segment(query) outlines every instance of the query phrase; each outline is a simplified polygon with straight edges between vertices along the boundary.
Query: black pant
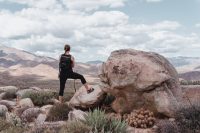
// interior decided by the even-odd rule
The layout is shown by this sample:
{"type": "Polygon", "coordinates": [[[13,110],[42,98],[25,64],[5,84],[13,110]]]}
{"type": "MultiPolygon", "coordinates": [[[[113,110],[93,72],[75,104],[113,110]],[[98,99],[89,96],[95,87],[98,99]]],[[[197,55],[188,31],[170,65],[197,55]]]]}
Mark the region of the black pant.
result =
{"type": "Polygon", "coordinates": [[[69,79],[80,79],[83,85],[84,84],[86,83],[85,77],[84,79],[83,75],[76,73],[72,71],[61,71],[60,74],[60,87],[59,96],[63,96],[64,91],[65,87],[66,80],[69,79]]]}

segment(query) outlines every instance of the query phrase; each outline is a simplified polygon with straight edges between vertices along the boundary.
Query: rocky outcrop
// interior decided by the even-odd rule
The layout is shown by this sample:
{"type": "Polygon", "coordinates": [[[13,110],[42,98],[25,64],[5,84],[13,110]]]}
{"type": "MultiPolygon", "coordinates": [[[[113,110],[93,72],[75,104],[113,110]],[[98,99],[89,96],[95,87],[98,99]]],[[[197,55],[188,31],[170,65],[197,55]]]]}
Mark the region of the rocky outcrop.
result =
{"type": "Polygon", "coordinates": [[[112,107],[116,112],[121,113],[131,112],[133,110],[144,106],[148,108],[158,114],[162,114],[168,116],[173,116],[175,111],[178,106],[178,102],[182,99],[182,92],[179,84],[177,71],[175,69],[170,63],[169,61],[159,54],[140,51],[135,50],[131,49],[123,49],[125,50],[120,50],[112,52],[111,55],[106,62],[102,65],[102,69],[100,73],[101,84],[101,88],[106,92],[111,94],[116,97],[116,100],[112,103],[112,107]]]}
{"type": "Polygon", "coordinates": [[[95,107],[99,105],[99,103],[103,100],[105,96],[105,92],[97,85],[95,86],[91,86],[95,89],[94,90],[93,92],[88,94],[84,86],[81,87],[74,95],[71,99],[68,104],[70,105],[68,106],[74,107],[89,108],[95,107]]]}

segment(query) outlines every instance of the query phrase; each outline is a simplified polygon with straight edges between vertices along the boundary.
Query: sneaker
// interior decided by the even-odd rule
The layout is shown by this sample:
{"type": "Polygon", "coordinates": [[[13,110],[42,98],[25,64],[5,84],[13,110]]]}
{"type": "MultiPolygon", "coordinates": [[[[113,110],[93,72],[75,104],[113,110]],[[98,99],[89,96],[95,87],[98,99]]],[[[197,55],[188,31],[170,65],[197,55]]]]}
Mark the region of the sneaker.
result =
{"type": "Polygon", "coordinates": [[[88,90],[87,91],[88,94],[94,91],[94,88],[91,88],[88,90]]]}

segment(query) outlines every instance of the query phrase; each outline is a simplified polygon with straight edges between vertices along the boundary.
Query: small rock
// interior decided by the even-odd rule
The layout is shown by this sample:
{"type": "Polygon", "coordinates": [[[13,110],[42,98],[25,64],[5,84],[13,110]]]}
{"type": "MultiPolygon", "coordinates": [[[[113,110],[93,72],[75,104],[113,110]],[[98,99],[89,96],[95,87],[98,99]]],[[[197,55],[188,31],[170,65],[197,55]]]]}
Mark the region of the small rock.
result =
{"type": "Polygon", "coordinates": [[[19,106],[22,107],[34,107],[34,105],[31,99],[29,98],[24,98],[26,99],[21,99],[19,102],[19,106]]]}
{"type": "Polygon", "coordinates": [[[87,116],[87,113],[84,112],[80,110],[72,110],[74,111],[70,111],[68,115],[68,119],[72,121],[75,120],[85,120],[85,116],[87,116]]]}
{"type": "Polygon", "coordinates": [[[6,94],[6,92],[2,92],[4,93],[0,93],[0,100],[2,100],[2,99],[6,94]]]}
{"type": "Polygon", "coordinates": [[[54,98],[53,97],[50,101],[54,104],[59,104],[60,102],[60,101],[54,98]]]}
{"type": "Polygon", "coordinates": [[[8,108],[4,105],[0,105],[0,117],[5,117],[7,112],[8,112],[8,108]]]}
{"type": "Polygon", "coordinates": [[[23,121],[27,122],[31,122],[35,121],[35,120],[38,116],[41,111],[40,112],[40,108],[30,108],[26,110],[22,113],[21,117],[23,121]]]}
{"type": "Polygon", "coordinates": [[[16,106],[16,102],[11,101],[7,100],[2,100],[1,99],[0,104],[8,106],[6,105],[11,106],[13,106],[11,107],[16,106]]]}
{"type": "Polygon", "coordinates": [[[48,114],[50,110],[53,106],[54,105],[46,105],[40,108],[40,110],[44,113],[48,115],[48,114]]]}
{"type": "Polygon", "coordinates": [[[43,124],[45,121],[47,117],[47,115],[45,114],[39,114],[35,122],[37,125],[43,124]]]}
{"type": "Polygon", "coordinates": [[[173,118],[169,118],[169,121],[174,122],[176,120],[173,118]]]}

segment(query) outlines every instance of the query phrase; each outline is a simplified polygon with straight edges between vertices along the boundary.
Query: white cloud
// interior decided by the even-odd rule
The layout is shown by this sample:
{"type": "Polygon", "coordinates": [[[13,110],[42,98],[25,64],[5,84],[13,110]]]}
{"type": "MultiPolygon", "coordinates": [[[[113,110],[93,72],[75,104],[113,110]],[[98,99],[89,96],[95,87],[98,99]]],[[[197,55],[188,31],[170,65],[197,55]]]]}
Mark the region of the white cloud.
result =
{"type": "Polygon", "coordinates": [[[200,28],[200,23],[199,23],[195,25],[195,27],[200,28]]]}
{"type": "Polygon", "coordinates": [[[111,8],[115,8],[124,6],[124,4],[126,0],[62,0],[64,4],[65,4],[68,9],[73,10],[80,10],[89,11],[99,9],[100,7],[104,7],[106,6],[111,8]]]}
{"type": "Polygon", "coordinates": [[[164,0],[145,0],[145,1],[150,3],[153,2],[162,2],[164,0]]]}
{"type": "Polygon", "coordinates": [[[28,5],[30,7],[34,7],[44,9],[49,9],[62,8],[61,4],[57,1],[59,0],[1,0],[0,2],[6,2],[4,1],[8,2],[21,4],[28,5]]]}
{"type": "Polygon", "coordinates": [[[50,56],[58,59],[59,54],[63,52],[63,46],[66,42],[72,45],[72,52],[79,61],[83,61],[99,59],[106,59],[110,52],[117,49],[126,48],[132,48],[149,51],[157,52],[168,56],[185,55],[186,52],[191,51],[197,52],[193,50],[199,48],[200,36],[194,33],[187,33],[187,35],[182,35],[177,33],[176,30],[183,27],[179,22],[173,21],[163,21],[151,24],[142,24],[144,23],[137,24],[129,20],[129,16],[121,11],[111,10],[107,11],[95,10],[103,6],[106,6],[111,8],[123,6],[124,0],[115,1],[117,0],[101,0],[97,1],[91,0],[86,0],[84,4],[81,0],[73,0],[64,1],[68,8],[69,9],[62,8],[62,3],[54,0],[48,2],[49,6],[45,7],[46,0],[26,0],[11,0],[15,2],[27,4],[31,7],[29,7],[17,12],[0,11],[0,40],[2,44],[26,50],[37,54],[50,56]],[[38,4],[32,6],[32,4],[38,2],[38,4]],[[90,9],[90,12],[85,11],[90,9]],[[79,1],[81,3],[75,3],[79,1]],[[52,8],[50,11],[49,7],[52,8]]]}

